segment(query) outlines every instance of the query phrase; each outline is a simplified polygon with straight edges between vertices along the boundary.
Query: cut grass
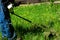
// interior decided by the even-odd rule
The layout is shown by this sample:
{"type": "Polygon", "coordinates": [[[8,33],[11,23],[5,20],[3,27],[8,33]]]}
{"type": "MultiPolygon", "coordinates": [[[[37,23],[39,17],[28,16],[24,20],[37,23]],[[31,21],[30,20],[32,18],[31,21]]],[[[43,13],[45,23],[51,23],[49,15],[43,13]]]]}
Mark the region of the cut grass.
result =
{"type": "MultiPolygon", "coordinates": [[[[51,8],[51,4],[43,3],[42,3],[38,5],[33,5],[21,6],[15,7],[14,10],[15,14],[16,14],[25,18],[29,19],[29,20],[33,22],[31,23],[30,23],[18,17],[11,14],[12,23],[16,30],[19,35],[20,35],[20,33],[24,32],[21,30],[21,27],[26,30],[28,28],[29,29],[35,27],[31,25],[36,24],[41,25],[41,24],[46,26],[50,28],[50,27],[56,31],[56,32],[60,33],[60,26],[59,28],[60,24],[60,11],[59,13],[60,9],[60,4],[54,4],[51,8]],[[20,28],[20,29],[19,30],[19,28],[20,28]]],[[[32,33],[29,32],[25,34],[23,33],[22,36],[24,34],[23,39],[24,40],[44,40],[44,36],[43,38],[41,34],[40,37],[38,33],[38,36],[36,33],[36,36],[31,35],[34,33],[30,34],[32,33]]],[[[47,32],[49,30],[48,28],[47,32]]]]}
{"type": "MultiPolygon", "coordinates": [[[[41,25],[41,24],[45,26],[53,28],[56,32],[60,33],[60,27],[59,27],[60,26],[60,12],[59,11],[60,11],[60,4],[55,4],[51,7],[51,5],[46,3],[43,3],[38,5],[27,5],[27,6],[19,6],[14,8],[14,12],[15,12],[15,14],[17,14],[18,15],[28,19],[32,21],[32,23],[30,23],[16,16],[11,14],[11,20],[12,20],[12,23],[15,29],[16,29],[18,35],[21,37],[22,34],[23,40],[44,40],[44,36],[43,33],[39,32],[38,33],[35,32],[28,32],[25,34],[24,32],[25,32],[25,30],[27,30],[27,27],[29,30],[31,30],[30,28],[32,28],[33,29],[34,26],[33,24],[41,25]],[[21,29],[21,28],[23,28],[21,29]],[[21,34],[20,34],[21,33],[21,34]],[[39,34],[38,34],[39,33],[39,34]]],[[[48,30],[47,30],[48,31],[48,30]]]]}
{"type": "MultiPolygon", "coordinates": [[[[50,7],[50,4],[43,3],[45,4],[33,5],[23,6],[19,6],[14,8],[14,12],[18,15],[23,17],[32,21],[32,23],[37,24],[43,24],[49,26],[50,25],[49,22],[51,21],[55,22],[54,25],[55,23],[56,25],[56,20],[58,20],[58,16],[60,16],[55,12],[57,12],[57,8],[59,7],[56,7],[57,5],[52,6],[54,7],[50,7]]],[[[29,27],[31,27],[31,23],[28,22],[16,16],[12,15],[11,16],[12,22],[15,27],[17,25],[18,24],[23,26],[24,28],[29,27]],[[23,24],[24,25],[22,25],[22,24],[23,24]],[[16,23],[17,23],[17,24],[16,24],[16,23]]],[[[59,10],[59,9],[58,8],[58,10],[59,10]]],[[[58,21],[58,23],[59,23],[59,22],[58,21]]]]}

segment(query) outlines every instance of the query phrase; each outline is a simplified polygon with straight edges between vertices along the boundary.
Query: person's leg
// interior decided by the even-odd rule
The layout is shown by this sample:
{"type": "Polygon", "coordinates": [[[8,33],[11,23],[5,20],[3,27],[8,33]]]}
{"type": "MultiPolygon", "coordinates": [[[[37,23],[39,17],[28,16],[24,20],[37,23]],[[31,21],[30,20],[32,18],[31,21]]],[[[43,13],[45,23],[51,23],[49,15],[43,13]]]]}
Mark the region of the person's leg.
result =
{"type": "Polygon", "coordinates": [[[3,7],[1,3],[0,5],[0,25],[2,32],[2,37],[6,36],[6,33],[4,25],[4,20],[5,16],[3,11],[3,7]]]}
{"type": "Polygon", "coordinates": [[[4,40],[7,39],[7,36],[9,37],[11,33],[9,32],[9,29],[6,21],[2,23],[1,27],[2,27],[2,40],[4,40]],[[9,32],[9,33],[8,32],[9,32]],[[9,35],[8,34],[9,34],[9,35]]]}
{"type": "MultiPolygon", "coordinates": [[[[0,12],[0,25],[2,29],[2,36],[2,40],[5,40],[3,38],[6,37],[9,39],[7,40],[12,39],[14,38],[12,38],[13,36],[16,37],[13,35],[16,35],[14,31],[14,29],[11,23],[10,18],[9,20],[4,18],[5,16],[3,10],[0,12]]],[[[8,17],[8,16],[7,15],[7,17],[8,17]]]]}
{"type": "Polygon", "coordinates": [[[4,6],[4,11],[5,19],[3,23],[2,30],[2,34],[4,37],[5,32],[4,34],[4,29],[6,33],[6,37],[9,39],[7,40],[11,39],[12,40],[16,35],[14,28],[12,25],[9,12],[7,8],[5,7],[4,6]]]}
{"type": "Polygon", "coordinates": [[[12,39],[16,40],[14,39],[18,37],[17,36],[13,26],[12,25],[10,18],[8,21],[9,27],[10,30],[9,30],[11,34],[10,38],[9,36],[8,39],[9,40],[14,40],[12,39]]]}
{"type": "Polygon", "coordinates": [[[8,21],[4,21],[2,24],[2,38],[7,37],[8,39],[9,40],[13,40],[16,36],[16,34],[14,30],[13,32],[13,27],[11,25],[9,28],[9,24],[8,21]]]}
{"type": "MultiPolygon", "coordinates": [[[[2,40],[5,40],[3,39],[5,37],[14,39],[12,38],[14,36],[14,32],[13,33],[11,31],[13,31],[14,29],[11,26],[9,26],[8,20],[5,20],[5,15],[4,15],[5,13],[4,12],[3,9],[4,9],[4,6],[1,4],[1,1],[0,1],[0,26],[2,30],[2,40]],[[12,29],[10,29],[11,27],[12,29]],[[10,31],[10,30],[12,30],[10,31]],[[11,36],[11,35],[13,35],[11,36]],[[12,29],[13,29],[13,30],[12,29]]],[[[7,13],[8,14],[8,13],[7,13]]],[[[8,16],[7,16],[8,17],[8,16]]]]}

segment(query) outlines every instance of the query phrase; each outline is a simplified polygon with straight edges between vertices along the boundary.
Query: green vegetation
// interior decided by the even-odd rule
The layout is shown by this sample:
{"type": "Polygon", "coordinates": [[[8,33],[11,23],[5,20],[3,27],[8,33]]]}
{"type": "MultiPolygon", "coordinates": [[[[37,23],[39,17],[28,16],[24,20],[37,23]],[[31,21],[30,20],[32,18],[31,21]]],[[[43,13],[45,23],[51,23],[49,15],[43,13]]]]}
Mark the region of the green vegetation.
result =
{"type": "MultiPolygon", "coordinates": [[[[50,32],[51,30],[56,33],[56,35],[60,34],[60,12],[59,11],[60,11],[60,4],[53,4],[52,8],[51,5],[47,3],[42,3],[38,5],[29,5],[27,4],[27,6],[19,6],[14,8],[14,12],[15,12],[15,14],[19,15],[20,16],[24,17],[24,18],[28,19],[33,22],[32,23],[30,23],[16,16],[11,14],[12,23],[18,35],[19,35],[19,37],[22,37],[23,38],[23,40],[44,40],[46,38],[44,37],[45,34],[44,34],[44,32],[47,32],[47,34],[49,34],[48,32],[50,32]]],[[[55,40],[59,40],[60,35],[58,36],[58,39],[55,39],[55,40]]],[[[57,38],[57,37],[56,37],[57,38]]],[[[53,39],[52,40],[53,40],[53,39]]]]}
{"type": "Polygon", "coordinates": [[[56,40],[59,40],[60,38],[60,4],[53,4],[51,7],[51,4],[47,3],[43,3],[39,4],[35,4],[37,5],[32,4],[32,5],[27,4],[27,6],[19,6],[14,8],[14,10],[15,14],[16,14],[30,20],[31,21],[33,22],[31,23],[30,23],[16,16],[11,14],[11,17],[12,23],[15,29],[18,36],[19,37],[21,38],[19,39],[28,40],[44,40],[48,39],[49,40],[54,40],[52,39],[56,40]],[[53,35],[52,34],[53,37],[52,38],[48,35],[50,35],[50,32],[54,32],[52,33],[53,35]],[[44,37],[47,36],[49,37],[44,37]]]}

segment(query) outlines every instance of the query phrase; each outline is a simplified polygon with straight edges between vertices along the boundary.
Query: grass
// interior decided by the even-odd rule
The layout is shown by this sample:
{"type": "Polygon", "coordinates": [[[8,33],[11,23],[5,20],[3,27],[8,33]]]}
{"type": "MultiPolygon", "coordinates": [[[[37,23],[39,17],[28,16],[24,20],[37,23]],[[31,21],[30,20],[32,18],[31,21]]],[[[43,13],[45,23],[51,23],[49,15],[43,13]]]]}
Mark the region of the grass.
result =
{"type": "MultiPolygon", "coordinates": [[[[55,4],[51,7],[51,4],[47,4],[47,3],[42,3],[38,5],[29,5],[28,3],[27,6],[19,6],[14,8],[14,12],[15,12],[15,14],[19,15],[20,16],[24,17],[24,18],[28,19],[33,22],[32,23],[30,23],[14,15],[11,14],[11,20],[12,20],[12,23],[17,32],[17,33],[20,37],[23,37],[23,40],[44,40],[45,38],[44,38],[44,34],[43,33],[45,32],[50,32],[50,29],[54,29],[52,31],[55,30],[56,33],[60,34],[60,27],[59,26],[60,26],[60,12],[59,11],[60,11],[60,4],[55,4]],[[42,27],[44,26],[44,27],[48,27],[45,29],[44,30],[42,28],[39,29],[40,26],[42,27]],[[41,32],[40,29],[42,29],[44,32],[41,32]],[[43,35],[39,35],[39,34],[43,34],[43,35]],[[38,30],[36,31],[36,30],[38,30]],[[37,26],[36,25],[37,25],[37,26]],[[41,25],[42,25],[42,26],[41,25]],[[38,27],[39,26],[39,27],[38,27]],[[38,27],[38,28],[37,28],[38,27]],[[33,29],[33,30],[32,30],[33,29]],[[38,29],[39,29],[39,30],[38,29]],[[47,30],[46,29],[47,29],[47,30]]],[[[60,36],[60,35],[59,36],[60,36]]]]}
{"type": "MultiPolygon", "coordinates": [[[[32,21],[32,23],[36,23],[37,24],[38,23],[38,24],[42,24],[43,23],[43,24],[46,23],[47,24],[48,21],[50,21],[50,18],[51,20],[54,20],[53,18],[56,18],[55,9],[53,9],[53,12],[52,11],[50,5],[47,4],[34,5],[34,6],[32,5],[31,7],[29,4],[28,6],[20,6],[20,7],[15,8],[15,10],[14,10],[16,14],[20,15],[21,16],[23,17],[26,18],[32,21]],[[18,12],[17,12],[18,11],[18,12]],[[53,13],[53,14],[52,13],[53,13]],[[45,20],[44,20],[45,19],[45,20]],[[37,20],[38,20],[38,21],[37,20]]],[[[24,27],[28,27],[30,25],[30,23],[28,23],[27,21],[20,19],[15,16],[12,17],[12,19],[15,21],[17,20],[14,20],[14,17],[19,20],[17,22],[18,22],[18,24],[22,24],[23,23],[24,24],[24,27]],[[27,24],[29,24],[27,25],[27,24]]],[[[13,23],[17,23],[12,21],[13,23]]]]}
{"type": "MultiPolygon", "coordinates": [[[[48,3],[42,3],[38,5],[29,5],[28,3],[27,6],[19,6],[14,8],[14,12],[15,12],[15,14],[19,15],[20,16],[24,17],[24,18],[28,19],[33,22],[32,23],[30,23],[16,16],[11,14],[11,20],[12,20],[12,23],[18,35],[18,37],[22,38],[23,40],[45,40],[45,36],[44,35],[45,35],[44,32],[50,32],[50,28],[52,31],[54,30],[54,32],[56,32],[57,34],[60,34],[60,27],[59,27],[60,26],[60,12],[59,11],[60,11],[60,4],[55,4],[51,7],[51,4],[48,4],[48,3]],[[42,27],[44,27],[42,28],[42,27]],[[43,29],[43,28],[45,28],[43,29]],[[54,29],[52,30],[52,29],[54,29]]],[[[58,37],[60,37],[60,35],[58,37]]]]}

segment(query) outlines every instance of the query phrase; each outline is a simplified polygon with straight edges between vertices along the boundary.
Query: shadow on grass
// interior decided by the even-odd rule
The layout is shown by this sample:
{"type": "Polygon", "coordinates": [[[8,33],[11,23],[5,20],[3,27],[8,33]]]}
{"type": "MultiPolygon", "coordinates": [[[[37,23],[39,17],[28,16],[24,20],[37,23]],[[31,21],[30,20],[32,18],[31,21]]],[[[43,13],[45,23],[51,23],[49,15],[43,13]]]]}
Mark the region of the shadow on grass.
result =
{"type": "Polygon", "coordinates": [[[16,29],[15,27],[17,34],[21,39],[22,40],[24,36],[25,35],[29,33],[37,35],[35,34],[38,34],[45,32],[44,31],[41,27],[37,25],[33,25],[33,27],[27,28],[23,28],[23,26],[21,25],[16,25],[16,29]]]}
{"type": "MultiPolygon", "coordinates": [[[[23,40],[24,35],[29,34],[27,33],[36,34],[40,34],[44,32],[47,28],[47,26],[42,24],[39,26],[39,24],[35,24],[31,26],[33,27],[28,28],[24,28],[23,25],[19,25],[17,23],[15,28],[17,33],[17,34],[21,39],[22,40],[23,40]]],[[[50,23],[50,26],[53,26],[51,25],[55,23],[50,23]]],[[[49,28],[50,28],[50,27],[49,26],[49,28]]]]}

